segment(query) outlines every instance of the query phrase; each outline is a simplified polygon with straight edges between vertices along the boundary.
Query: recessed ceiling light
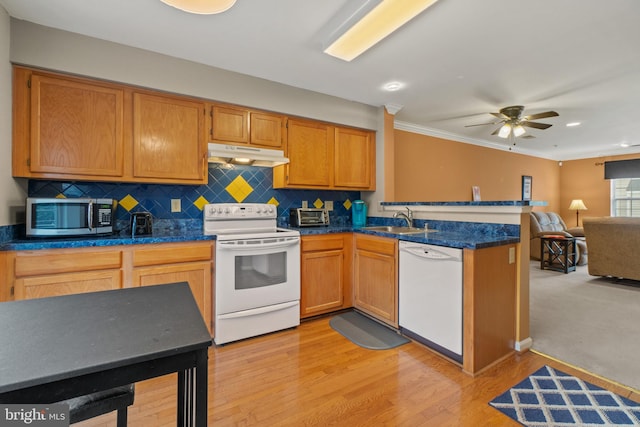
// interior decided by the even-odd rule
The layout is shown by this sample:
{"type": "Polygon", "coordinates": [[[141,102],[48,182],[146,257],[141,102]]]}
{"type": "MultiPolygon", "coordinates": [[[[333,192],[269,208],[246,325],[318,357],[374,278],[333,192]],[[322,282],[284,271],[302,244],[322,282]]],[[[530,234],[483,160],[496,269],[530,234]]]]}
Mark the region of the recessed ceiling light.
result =
{"type": "Polygon", "coordinates": [[[405,86],[405,84],[400,82],[394,81],[395,82],[390,82],[383,85],[383,89],[387,91],[397,91],[401,89],[405,86]]]}
{"type": "Polygon", "coordinates": [[[581,125],[581,122],[571,122],[566,124],[567,127],[573,127],[581,125]]]}

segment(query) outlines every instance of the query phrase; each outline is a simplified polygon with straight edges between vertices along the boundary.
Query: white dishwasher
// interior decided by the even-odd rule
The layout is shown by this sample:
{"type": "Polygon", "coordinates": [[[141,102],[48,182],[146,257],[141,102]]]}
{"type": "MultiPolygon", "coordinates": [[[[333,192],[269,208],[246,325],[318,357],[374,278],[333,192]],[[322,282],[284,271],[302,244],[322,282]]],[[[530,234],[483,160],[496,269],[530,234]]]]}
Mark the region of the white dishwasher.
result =
{"type": "Polygon", "coordinates": [[[451,248],[404,241],[399,241],[399,324],[402,333],[411,338],[426,345],[456,361],[462,363],[463,312],[463,266],[461,249],[451,248]]]}

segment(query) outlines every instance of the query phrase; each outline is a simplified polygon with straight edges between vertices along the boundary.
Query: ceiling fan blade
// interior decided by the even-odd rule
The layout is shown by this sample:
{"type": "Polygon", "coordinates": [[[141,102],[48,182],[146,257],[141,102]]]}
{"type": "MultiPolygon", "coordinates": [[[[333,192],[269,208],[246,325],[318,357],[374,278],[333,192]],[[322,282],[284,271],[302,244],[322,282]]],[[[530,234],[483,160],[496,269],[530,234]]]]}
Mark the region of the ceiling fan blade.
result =
{"type": "Polygon", "coordinates": [[[490,134],[492,135],[498,135],[502,126],[500,126],[500,127],[496,129],[493,133],[490,134]]]}
{"type": "Polygon", "coordinates": [[[536,122],[523,121],[520,123],[522,126],[529,127],[539,129],[546,129],[552,126],[551,124],[538,123],[536,122]]]}
{"type": "Polygon", "coordinates": [[[509,119],[509,117],[501,113],[490,112],[492,113],[489,113],[495,117],[502,119],[509,119]]]}
{"type": "Polygon", "coordinates": [[[465,127],[485,126],[486,125],[494,125],[502,122],[488,122],[490,123],[485,123],[469,125],[465,125],[465,127]]]}
{"type": "Polygon", "coordinates": [[[524,117],[524,120],[533,120],[559,116],[558,112],[552,111],[548,111],[546,112],[529,115],[524,117]]]}

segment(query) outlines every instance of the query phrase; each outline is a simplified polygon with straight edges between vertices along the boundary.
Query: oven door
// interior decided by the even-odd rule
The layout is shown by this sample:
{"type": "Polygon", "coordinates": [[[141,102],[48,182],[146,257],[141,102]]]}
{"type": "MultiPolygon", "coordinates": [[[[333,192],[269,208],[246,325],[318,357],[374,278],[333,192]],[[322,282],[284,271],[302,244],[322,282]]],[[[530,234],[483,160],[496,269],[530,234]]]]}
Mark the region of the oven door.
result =
{"type": "Polygon", "coordinates": [[[216,245],[215,276],[215,304],[216,316],[246,310],[254,309],[292,301],[298,301],[300,297],[300,236],[289,237],[254,238],[224,241],[217,240],[216,245]]]}

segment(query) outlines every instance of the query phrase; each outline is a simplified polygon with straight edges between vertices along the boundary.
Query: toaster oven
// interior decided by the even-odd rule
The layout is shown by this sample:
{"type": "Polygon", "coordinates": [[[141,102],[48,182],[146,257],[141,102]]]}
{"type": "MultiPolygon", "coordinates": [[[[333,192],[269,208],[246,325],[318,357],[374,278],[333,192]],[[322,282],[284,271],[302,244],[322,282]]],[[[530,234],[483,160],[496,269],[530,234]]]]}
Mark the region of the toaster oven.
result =
{"type": "Polygon", "coordinates": [[[329,226],[329,215],[327,209],[303,208],[292,208],[290,211],[290,225],[295,227],[329,226]]]}

